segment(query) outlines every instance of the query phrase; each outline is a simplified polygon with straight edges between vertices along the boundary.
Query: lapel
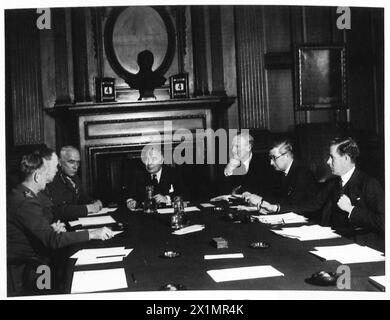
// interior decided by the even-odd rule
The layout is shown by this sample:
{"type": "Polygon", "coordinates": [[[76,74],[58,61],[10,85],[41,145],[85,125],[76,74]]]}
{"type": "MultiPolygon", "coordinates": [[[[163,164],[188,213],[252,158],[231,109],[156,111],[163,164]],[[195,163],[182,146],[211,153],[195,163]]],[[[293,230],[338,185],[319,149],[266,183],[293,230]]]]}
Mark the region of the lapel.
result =
{"type": "Polygon", "coordinates": [[[60,171],[59,177],[60,181],[70,190],[74,193],[77,194],[77,185],[75,182],[75,188],[69,180],[66,175],[61,172],[60,171]]]}
{"type": "Polygon", "coordinates": [[[289,196],[292,194],[293,190],[295,184],[294,181],[296,178],[296,173],[297,169],[296,162],[297,161],[293,160],[289,171],[286,177],[283,172],[281,172],[282,188],[284,196],[289,196]]]}
{"type": "Polygon", "coordinates": [[[346,184],[342,189],[342,193],[346,195],[350,198],[352,205],[355,205],[358,200],[359,198],[359,201],[361,196],[362,198],[362,193],[361,186],[362,188],[361,174],[360,172],[356,167],[351,177],[346,184]]]}

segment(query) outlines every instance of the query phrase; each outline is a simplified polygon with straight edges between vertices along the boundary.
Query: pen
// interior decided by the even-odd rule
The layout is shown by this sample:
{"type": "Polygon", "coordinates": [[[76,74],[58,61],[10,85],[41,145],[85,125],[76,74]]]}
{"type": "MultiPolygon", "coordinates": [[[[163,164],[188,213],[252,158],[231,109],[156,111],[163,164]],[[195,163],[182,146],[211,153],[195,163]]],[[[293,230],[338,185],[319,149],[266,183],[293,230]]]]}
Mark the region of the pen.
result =
{"type": "Polygon", "coordinates": [[[131,277],[134,283],[137,283],[137,281],[134,275],[134,272],[133,274],[132,272],[131,277]]]}
{"type": "Polygon", "coordinates": [[[102,258],[118,257],[124,257],[127,255],[123,254],[118,254],[120,255],[114,255],[102,256],[98,256],[96,257],[97,259],[102,258]]]}

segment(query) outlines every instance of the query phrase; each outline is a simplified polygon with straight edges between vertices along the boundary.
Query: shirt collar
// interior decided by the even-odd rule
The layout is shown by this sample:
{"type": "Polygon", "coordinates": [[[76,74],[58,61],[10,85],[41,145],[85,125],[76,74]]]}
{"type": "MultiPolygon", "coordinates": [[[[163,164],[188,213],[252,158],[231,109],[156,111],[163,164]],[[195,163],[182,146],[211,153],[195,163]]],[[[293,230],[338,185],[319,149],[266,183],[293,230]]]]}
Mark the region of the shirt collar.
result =
{"type": "Polygon", "coordinates": [[[355,169],[355,167],[354,165],[352,169],[351,169],[343,175],[341,177],[342,182],[342,186],[345,186],[346,184],[350,179],[355,169]]]}
{"type": "Polygon", "coordinates": [[[291,168],[293,161],[294,160],[292,160],[289,165],[284,172],[285,176],[287,176],[291,168]]]}
{"type": "Polygon", "coordinates": [[[162,166],[159,171],[153,174],[151,174],[151,177],[153,177],[153,175],[156,175],[157,181],[160,182],[160,180],[162,172],[162,166]]]}

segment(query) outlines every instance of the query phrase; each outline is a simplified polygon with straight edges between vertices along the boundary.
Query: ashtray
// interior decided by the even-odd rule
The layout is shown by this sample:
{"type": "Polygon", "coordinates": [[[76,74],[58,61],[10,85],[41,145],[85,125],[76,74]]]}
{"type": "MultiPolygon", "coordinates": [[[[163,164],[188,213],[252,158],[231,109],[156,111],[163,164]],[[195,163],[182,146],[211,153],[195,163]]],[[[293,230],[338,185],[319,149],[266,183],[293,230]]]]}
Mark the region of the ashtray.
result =
{"type": "Polygon", "coordinates": [[[173,291],[182,290],[186,290],[186,287],[184,285],[178,284],[167,284],[163,286],[159,289],[165,291],[173,291]]]}
{"type": "Polygon", "coordinates": [[[166,251],[160,256],[163,258],[176,258],[180,256],[181,254],[180,252],[170,251],[166,251]]]}
{"type": "Polygon", "coordinates": [[[336,273],[323,271],[318,271],[320,272],[315,273],[309,278],[305,279],[305,282],[313,285],[324,286],[332,286],[336,285],[338,277],[339,277],[336,273]]]}
{"type": "Polygon", "coordinates": [[[269,248],[270,246],[270,244],[266,242],[261,241],[259,242],[254,242],[249,245],[249,247],[253,248],[254,249],[262,249],[269,248]]]}
{"type": "Polygon", "coordinates": [[[225,209],[223,207],[215,206],[214,209],[215,212],[221,212],[225,209]]]}

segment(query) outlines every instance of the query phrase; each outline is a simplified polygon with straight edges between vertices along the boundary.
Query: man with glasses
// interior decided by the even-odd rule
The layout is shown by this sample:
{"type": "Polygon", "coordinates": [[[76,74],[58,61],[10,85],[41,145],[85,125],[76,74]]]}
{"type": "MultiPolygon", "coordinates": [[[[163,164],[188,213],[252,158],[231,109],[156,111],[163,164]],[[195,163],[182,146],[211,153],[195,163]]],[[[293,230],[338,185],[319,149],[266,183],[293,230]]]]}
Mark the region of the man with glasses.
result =
{"type": "Polygon", "coordinates": [[[99,200],[93,200],[89,195],[85,193],[82,187],[81,182],[77,174],[80,164],[80,153],[74,146],[65,146],[60,149],[59,169],[53,181],[47,185],[45,192],[51,199],[54,205],[53,210],[54,218],[63,221],[67,221],[77,219],[78,217],[87,216],[88,213],[97,213],[102,207],[102,202],[99,200]]]}
{"type": "Polygon", "coordinates": [[[268,202],[261,196],[247,192],[244,193],[244,198],[249,204],[258,206],[261,213],[265,214],[282,213],[293,211],[299,213],[307,213],[312,211],[313,206],[309,200],[314,200],[317,193],[317,184],[312,174],[308,168],[304,166],[294,159],[292,144],[288,139],[284,139],[275,142],[272,147],[269,153],[270,164],[279,173],[276,185],[273,188],[271,193],[267,198],[268,202]]]}

